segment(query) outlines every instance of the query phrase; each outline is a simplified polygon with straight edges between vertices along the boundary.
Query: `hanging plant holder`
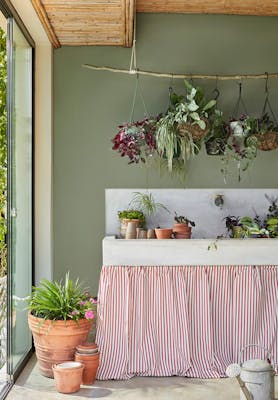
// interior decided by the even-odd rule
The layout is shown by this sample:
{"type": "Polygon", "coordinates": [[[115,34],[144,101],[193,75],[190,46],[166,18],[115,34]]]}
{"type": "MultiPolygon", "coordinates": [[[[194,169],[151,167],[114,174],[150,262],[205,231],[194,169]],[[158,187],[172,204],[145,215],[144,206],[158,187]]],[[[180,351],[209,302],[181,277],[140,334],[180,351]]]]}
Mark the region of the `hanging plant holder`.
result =
{"type": "Polygon", "coordinates": [[[278,149],[278,124],[274,113],[269,99],[268,78],[268,74],[266,74],[265,91],[266,96],[262,112],[262,118],[258,121],[259,129],[259,133],[254,135],[257,140],[257,148],[262,151],[269,151],[273,150],[278,149]],[[269,109],[270,115],[267,113],[267,108],[269,109]]]}
{"type": "Polygon", "coordinates": [[[180,136],[185,137],[187,136],[191,136],[193,141],[196,142],[200,141],[202,139],[206,136],[207,136],[209,132],[209,129],[208,120],[204,118],[202,120],[205,124],[206,128],[202,129],[199,125],[186,122],[178,126],[178,131],[180,136]]]}
{"type": "Polygon", "coordinates": [[[267,133],[260,134],[256,134],[255,136],[257,140],[257,146],[259,150],[264,151],[269,151],[273,150],[278,149],[278,133],[276,132],[265,132],[267,133]]]}
{"type": "Polygon", "coordinates": [[[226,141],[222,138],[211,138],[207,141],[206,142],[206,151],[208,155],[215,156],[219,156],[224,155],[226,146],[226,141]]]}

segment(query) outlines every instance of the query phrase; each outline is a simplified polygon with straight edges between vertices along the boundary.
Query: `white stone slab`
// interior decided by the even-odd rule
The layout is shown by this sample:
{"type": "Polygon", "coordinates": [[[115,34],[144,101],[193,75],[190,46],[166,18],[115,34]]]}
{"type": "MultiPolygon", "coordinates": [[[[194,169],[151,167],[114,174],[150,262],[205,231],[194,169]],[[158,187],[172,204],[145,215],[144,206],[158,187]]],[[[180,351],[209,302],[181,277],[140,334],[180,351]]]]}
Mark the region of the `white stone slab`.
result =
{"type": "Polygon", "coordinates": [[[278,239],[221,239],[216,242],[217,249],[213,249],[213,240],[202,239],[180,240],[170,239],[172,240],[129,240],[106,237],[103,241],[103,265],[136,266],[150,265],[151,266],[160,266],[167,265],[171,266],[184,265],[278,265],[278,239]],[[210,245],[212,250],[207,250],[210,245]]]}
{"type": "MultiPolygon", "coordinates": [[[[196,226],[192,231],[192,238],[215,238],[220,235],[228,235],[225,226],[224,217],[228,215],[242,216],[249,216],[254,217],[256,213],[264,218],[266,215],[269,203],[265,197],[265,193],[274,198],[278,198],[278,189],[149,189],[156,201],[163,203],[170,210],[170,214],[162,210],[151,218],[147,218],[148,227],[172,227],[174,220],[174,210],[180,215],[184,215],[195,222],[196,226]],[[217,194],[222,194],[224,199],[224,205],[222,209],[216,206],[214,201],[217,194]]],[[[119,224],[117,211],[127,209],[132,197],[132,193],[136,191],[144,192],[148,189],[140,189],[106,189],[105,193],[106,209],[106,235],[115,235],[119,234],[119,224]]]]}

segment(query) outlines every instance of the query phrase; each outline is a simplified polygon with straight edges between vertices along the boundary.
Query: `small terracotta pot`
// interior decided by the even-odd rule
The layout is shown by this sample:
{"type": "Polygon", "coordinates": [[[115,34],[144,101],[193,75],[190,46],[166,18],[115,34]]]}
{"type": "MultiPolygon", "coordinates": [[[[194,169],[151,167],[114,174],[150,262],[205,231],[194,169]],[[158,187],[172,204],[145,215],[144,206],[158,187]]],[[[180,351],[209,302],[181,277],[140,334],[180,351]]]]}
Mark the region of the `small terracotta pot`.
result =
{"type": "Polygon", "coordinates": [[[76,351],[81,354],[94,354],[98,352],[98,347],[96,343],[90,342],[85,342],[77,346],[76,347],[76,351]]]}
{"type": "Polygon", "coordinates": [[[173,232],[176,239],[190,239],[191,237],[191,227],[187,226],[189,225],[185,223],[175,223],[173,228],[173,232]]]}
{"type": "Polygon", "coordinates": [[[88,354],[81,354],[77,351],[75,354],[75,361],[78,361],[84,364],[84,370],[83,374],[82,383],[88,385],[93,384],[96,378],[96,375],[99,364],[99,353],[92,354],[86,353],[88,354]]]}
{"type": "Polygon", "coordinates": [[[77,392],[80,388],[84,366],[82,363],[78,362],[65,362],[67,363],[55,364],[52,367],[54,376],[56,388],[58,392],[67,394],[77,392]]]}
{"type": "Polygon", "coordinates": [[[157,239],[171,239],[172,231],[172,229],[168,228],[157,228],[156,227],[155,232],[157,239]]]}

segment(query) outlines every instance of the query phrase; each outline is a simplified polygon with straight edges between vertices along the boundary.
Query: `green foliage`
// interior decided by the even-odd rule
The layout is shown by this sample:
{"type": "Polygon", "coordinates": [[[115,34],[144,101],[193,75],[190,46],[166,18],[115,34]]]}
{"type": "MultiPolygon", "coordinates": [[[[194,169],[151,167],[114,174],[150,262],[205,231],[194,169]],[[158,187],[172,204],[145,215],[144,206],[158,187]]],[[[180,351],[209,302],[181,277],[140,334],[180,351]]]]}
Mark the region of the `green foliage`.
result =
{"type": "Polygon", "coordinates": [[[186,161],[200,152],[201,145],[201,141],[194,140],[189,129],[185,134],[180,134],[180,127],[185,124],[196,125],[202,130],[206,130],[209,123],[210,116],[214,115],[215,111],[216,100],[213,99],[209,101],[206,100],[203,89],[199,87],[194,87],[185,79],[186,95],[179,96],[175,92],[171,96],[171,105],[165,115],[158,120],[157,124],[156,139],[158,154],[162,157],[166,157],[168,169],[172,173],[174,158],[181,160],[185,166],[186,161]]]}
{"type": "Polygon", "coordinates": [[[162,203],[156,202],[152,194],[153,193],[148,193],[134,192],[132,198],[131,202],[130,204],[136,208],[140,210],[145,214],[150,216],[156,213],[160,210],[163,210],[169,212],[169,210],[162,203]]]}
{"type": "Polygon", "coordinates": [[[174,219],[176,222],[177,223],[184,223],[189,225],[189,224],[193,227],[195,227],[195,222],[188,219],[187,217],[183,216],[178,216],[176,212],[175,211],[175,215],[174,219]]]}
{"type": "Polygon", "coordinates": [[[278,206],[277,204],[278,198],[275,199],[270,197],[267,195],[265,195],[266,199],[270,202],[270,207],[269,205],[267,217],[265,221],[265,226],[266,228],[269,232],[269,236],[273,238],[278,238],[278,206]]]}
{"type": "Polygon", "coordinates": [[[138,219],[143,223],[145,223],[145,216],[142,211],[131,209],[127,209],[129,210],[118,211],[118,215],[119,219],[138,219]]]}
{"type": "Polygon", "coordinates": [[[41,281],[41,286],[33,287],[32,293],[28,302],[28,308],[34,316],[48,320],[78,320],[82,318],[92,319],[86,317],[88,311],[92,312],[92,306],[93,300],[78,279],[74,281],[69,278],[69,273],[67,273],[64,280],[52,282],[45,279],[41,281]]]}
{"type": "Polygon", "coordinates": [[[0,276],[6,275],[6,241],[5,241],[7,229],[6,212],[6,204],[7,182],[7,140],[6,136],[7,122],[6,99],[7,68],[6,43],[6,36],[4,31],[0,27],[0,254],[1,262],[0,260],[1,267],[0,272],[0,276]]]}

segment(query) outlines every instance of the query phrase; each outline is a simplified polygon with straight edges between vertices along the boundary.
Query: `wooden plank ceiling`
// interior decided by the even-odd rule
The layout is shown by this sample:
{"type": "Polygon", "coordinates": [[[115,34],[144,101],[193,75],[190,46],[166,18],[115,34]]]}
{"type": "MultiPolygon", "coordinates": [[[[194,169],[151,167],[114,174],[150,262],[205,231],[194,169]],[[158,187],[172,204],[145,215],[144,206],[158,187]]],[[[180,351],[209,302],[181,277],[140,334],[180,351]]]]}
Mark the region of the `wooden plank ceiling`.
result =
{"type": "MultiPolygon", "coordinates": [[[[134,8],[135,0],[31,0],[34,7],[54,47],[59,47],[63,45],[108,45],[130,47],[132,44],[133,30],[134,8]]],[[[163,0],[137,0],[136,3],[137,12],[174,13],[197,13],[220,14],[255,15],[264,16],[278,16],[278,0],[163,0]]]]}

